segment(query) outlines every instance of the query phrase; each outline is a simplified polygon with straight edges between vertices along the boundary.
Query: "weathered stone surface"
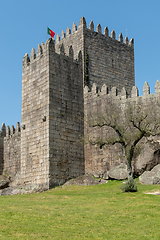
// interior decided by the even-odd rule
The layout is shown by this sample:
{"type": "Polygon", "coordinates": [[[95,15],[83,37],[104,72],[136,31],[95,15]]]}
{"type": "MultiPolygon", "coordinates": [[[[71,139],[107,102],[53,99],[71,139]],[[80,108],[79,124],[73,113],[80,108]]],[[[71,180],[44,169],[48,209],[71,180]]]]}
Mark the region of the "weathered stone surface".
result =
{"type": "MultiPolygon", "coordinates": [[[[21,132],[21,168],[22,184],[33,184],[41,185],[45,183],[48,188],[62,184],[71,178],[84,174],[84,157],[83,144],[80,143],[83,136],[84,109],[83,98],[83,81],[82,62],[74,59],[73,47],[69,46],[69,52],[65,45],[61,41],[60,46],[62,54],[57,54],[55,51],[55,44],[53,39],[49,39],[46,43],[43,49],[43,54],[41,58],[37,58],[31,61],[29,67],[23,67],[22,88],[22,117],[21,121],[25,128],[21,132]],[[64,55],[68,52],[68,56],[64,55]]],[[[68,39],[72,34],[68,34],[63,40],[68,39]]]]}
{"type": "Polygon", "coordinates": [[[0,134],[0,174],[4,173],[3,172],[4,166],[4,155],[3,157],[4,153],[4,138],[6,135],[6,127],[4,123],[2,123],[0,134]]]}
{"type": "Polygon", "coordinates": [[[6,177],[2,175],[0,175],[0,189],[3,189],[9,186],[10,180],[6,177]]]}
{"type": "Polygon", "coordinates": [[[160,184],[160,164],[158,164],[158,165],[154,167],[151,171],[146,171],[139,177],[139,181],[144,184],[151,184],[149,185],[156,184],[160,184]]]}
{"type": "Polygon", "coordinates": [[[127,173],[127,166],[124,164],[120,164],[120,165],[115,167],[110,171],[109,172],[109,177],[112,179],[122,180],[127,178],[128,174],[127,173]]]}
{"type": "Polygon", "coordinates": [[[44,186],[40,187],[40,185],[37,189],[37,185],[26,185],[26,186],[24,185],[20,186],[22,185],[18,185],[14,187],[8,187],[0,190],[0,195],[9,195],[22,194],[26,194],[34,192],[38,192],[36,193],[42,192],[48,189],[44,188],[44,186]]]}
{"type": "Polygon", "coordinates": [[[96,173],[94,175],[95,178],[100,178],[100,175],[96,173]]]}
{"type": "Polygon", "coordinates": [[[4,159],[3,155],[4,149],[4,139],[1,135],[1,131],[0,133],[0,174],[2,174],[4,167],[4,159]]]}
{"type": "Polygon", "coordinates": [[[9,175],[11,178],[17,173],[20,168],[21,152],[21,136],[20,125],[18,122],[16,128],[14,131],[14,126],[11,127],[12,131],[9,131],[9,125],[8,128],[8,132],[5,138],[4,139],[4,166],[3,170],[5,174],[9,175]]]}
{"type": "Polygon", "coordinates": [[[108,180],[109,178],[109,171],[108,171],[104,173],[103,178],[104,180],[108,180]]]}
{"type": "Polygon", "coordinates": [[[147,143],[145,143],[141,152],[137,158],[135,160],[134,168],[134,172],[136,175],[140,175],[145,171],[149,171],[158,164],[160,164],[160,150],[155,151],[154,147],[147,143]]]}
{"type": "Polygon", "coordinates": [[[107,181],[102,179],[96,179],[90,174],[86,174],[84,175],[77,177],[79,178],[69,180],[69,181],[64,184],[63,186],[74,185],[95,185],[100,184],[107,183],[107,181]]]}

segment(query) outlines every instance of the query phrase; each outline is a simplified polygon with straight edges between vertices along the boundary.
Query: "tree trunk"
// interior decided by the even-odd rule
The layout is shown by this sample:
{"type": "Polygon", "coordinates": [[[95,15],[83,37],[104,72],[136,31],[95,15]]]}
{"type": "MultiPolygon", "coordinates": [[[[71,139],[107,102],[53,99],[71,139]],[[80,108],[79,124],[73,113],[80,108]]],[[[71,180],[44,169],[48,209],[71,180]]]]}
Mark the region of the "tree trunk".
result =
{"type": "Polygon", "coordinates": [[[125,160],[127,167],[128,179],[132,179],[131,178],[133,179],[133,175],[131,161],[130,159],[127,159],[126,155],[126,151],[125,146],[121,147],[123,148],[123,156],[125,159],[125,160]]]}
{"type": "Polygon", "coordinates": [[[133,175],[131,161],[127,159],[126,158],[127,165],[128,179],[132,179],[131,178],[133,179],[133,175]]]}

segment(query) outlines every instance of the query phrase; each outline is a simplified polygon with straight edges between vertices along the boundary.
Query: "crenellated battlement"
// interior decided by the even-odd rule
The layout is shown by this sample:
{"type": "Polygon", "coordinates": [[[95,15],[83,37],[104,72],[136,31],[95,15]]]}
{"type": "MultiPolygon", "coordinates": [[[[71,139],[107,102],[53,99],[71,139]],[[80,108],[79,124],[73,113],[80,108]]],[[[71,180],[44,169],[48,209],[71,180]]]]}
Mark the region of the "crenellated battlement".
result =
{"type": "MultiPolygon", "coordinates": [[[[38,44],[37,50],[37,54],[36,55],[36,50],[33,48],[32,47],[30,58],[28,53],[25,54],[23,58],[23,67],[27,66],[36,59],[42,57],[44,52],[47,50],[49,45],[51,44],[52,46],[52,50],[56,48],[55,45],[58,44],[58,46],[59,46],[60,43],[62,45],[59,47],[60,51],[56,53],[62,53],[61,48],[64,40],[65,40],[66,42],[68,37],[71,43],[72,41],[72,35],[75,37],[74,35],[78,33],[84,29],[88,30],[95,33],[100,34],[101,38],[103,36],[106,41],[115,41],[115,42],[123,44],[130,47],[134,47],[134,40],[132,37],[129,42],[127,35],[124,40],[123,42],[123,36],[121,32],[119,35],[117,40],[116,38],[116,34],[114,30],[111,31],[111,35],[109,37],[109,32],[108,27],[106,27],[104,28],[104,32],[102,35],[102,29],[100,24],[98,24],[95,32],[93,20],[91,21],[88,29],[87,26],[86,21],[84,17],[81,17],[78,28],[77,27],[75,23],[73,23],[72,28],[72,32],[71,30],[68,26],[65,33],[63,29],[61,33],[61,38],[58,33],[56,37],[56,43],[55,40],[50,38],[50,39],[45,42],[47,43],[38,44]]],[[[67,48],[63,50],[64,55],[68,56],[69,58],[69,47],[70,47],[73,45],[71,45],[67,48]]],[[[77,57],[75,57],[75,60],[77,60],[77,57]]]]}
{"type": "Polygon", "coordinates": [[[72,34],[74,35],[75,34],[82,30],[82,28],[86,29],[101,35],[101,36],[103,35],[106,39],[106,41],[112,40],[117,41],[117,42],[122,43],[130,47],[133,47],[134,45],[134,41],[133,37],[129,42],[127,35],[125,38],[123,43],[123,37],[122,33],[120,33],[118,39],[116,40],[116,35],[114,30],[111,31],[111,35],[109,37],[109,31],[107,26],[106,28],[105,26],[104,31],[102,35],[102,28],[100,24],[100,22],[97,26],[95,32],[94,25],[93,21],[91,21],[88,29],[87,26],[86,21],[84,17],[81,17],[78,28],[77,27],[75,23],[73,23],[72,28],[72,33],[71,31],[71,30],[68,26],[65,33],[63,29],[61,33],[61,39],[58,33],[56,37],[56,43],[58,43],[62,40],[69,37],[70,38],[72,38],[72,34]]]}
{"type": "Polygon", "coordinates": [[[6,133],[5,137],[8,138],[13,138],[11,137],[15,136],[21,132],[21,129],[20,124],[21,123],[17,122],[16,127],[16,129],[13,124],[11,127],[11,129],[9,125],[7,125],[6,132],[6,133]]]}
{"type": "MultiPolygon", "coordinates": [[[[30,58],[28,53],[25,54],[23,58],[23,66],[24,68],[30,65],[30,63],[32,63],[40,59],[38,58],[42,58],[47,51],[48,54],[51,49],[52,51],[52,55],[55,51],[55,40],[51,38],[48,40],[47,40],[45,44],[42,41],[42,45],[38,44],[37,51],[37,55],[34,48],[33,47],[31,51],[30,58]]],[[[60,47],[60,52],[55,54],[57,54],[64,55],[67,59],[68,57],[78,62],[81,62],[82,60],[82,56],[81,51],[79,51],[78,56],[78,61],[77,58],[74,58],[74,52],[72,46],[72,44],[69,48],[65,49],[64,46],[64,44],[62,43],[60,47]]]]}
{"type": "Polygon", "coordinates": [[[23,67],[25,67],[29,65],[30,63],[35,61],[35,59],[39,59],[39,58],[43,57],[44,53],[48,50],[49,50],[49,48],[53,50],[51,51],[55,51],[55,40],[50,38],[50,39],[47,40],[46,43],[38,44],[37,49],[37,55],[35,50],[36,49],[32,48],[31,53],[29,58],[29,54],[27,53],[24,55],[23,60],[23,67]]]}
{"type": "Polygon", "coordinates": [[[52,45],[52,49],[56,50],[55,49],[55,42],[52,38],[52,40],[48,39],[50,40],[47,40],[45,44],[42,42],[41,46],[39,43],[37,49],[37,55],[35,50],[36,49],[32,48],[31,53],[29,58],[29,54],[27,53],[24,55],[23,60],[23,67],[26,67],[30,65],[30,63],[34,62],[37,59],[41,58],[48,48],[49,45],[52,45]]]}
{"type": "Polygon", "coordinates": [[[0,137],[5,137],[6,135],[6,128],[5,123],[2,123],[0,134],[0,137]]]}
{"type": "Polygon", "coordinates": [[[151,97],[153,98],[159,96],[160,96],[160,84],[159,80],[157,80],[155,86],[155,92],[154,94],[150,94],[150,88],[147,82],[144,83],[143,90],[143,95],[141,96],[139,96],[139,92],[137,87],[135,86],[133,86],[131,91],[131,95],[128,95],[126,90],[124,86],[121,90],[119,93],[116,87],[109,88],[105,83],[100,89],[94,82],[91,90],[91,92],[87,85],[84,88],[84,97],[87,98],[97,98],[104,95],[108,95],[108,97],[116,98],[118,100],[123,100],[129,98],[134,99],[134,101],[137,97],[146,98],[151,97]]]}

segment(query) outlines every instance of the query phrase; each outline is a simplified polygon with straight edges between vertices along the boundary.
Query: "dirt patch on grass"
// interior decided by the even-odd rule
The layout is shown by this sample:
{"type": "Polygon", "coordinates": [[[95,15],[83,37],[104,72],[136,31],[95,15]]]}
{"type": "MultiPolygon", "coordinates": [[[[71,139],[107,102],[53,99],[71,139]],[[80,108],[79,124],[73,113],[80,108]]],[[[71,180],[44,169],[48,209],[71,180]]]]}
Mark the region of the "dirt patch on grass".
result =
{"type": "Polygon", "coordinates": [[[146,194],[159,195],[160,195],[160,190],[154,190],[156,189],[153,190],[149,192],[143,192],[146,194]]]}

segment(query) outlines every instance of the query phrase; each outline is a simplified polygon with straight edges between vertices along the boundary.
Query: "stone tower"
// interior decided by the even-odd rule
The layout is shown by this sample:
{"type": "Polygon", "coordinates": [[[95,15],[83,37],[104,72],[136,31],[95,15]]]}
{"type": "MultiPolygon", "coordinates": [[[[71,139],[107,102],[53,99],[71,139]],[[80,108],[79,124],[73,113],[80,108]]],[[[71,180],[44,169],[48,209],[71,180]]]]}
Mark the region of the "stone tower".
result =
{"type": "Polygon", "coordinates": [[[56,54],[54,40],[50,39],[44,44],[38,46],[37,57],[33,48],[32,50],[30,60],[28,54],[25,55],[23,59],[22,95],[22,114],[21,123],[22,127],[21,134],[21,170],[22,184],[34,184],[47,189],[52,186],[62,184],[67,180],[78,176],[84,173],[84,153],[82,139],[84,132],[83,122],[84,120],[83,95],[82,66],[82,60],[81,53],[79,51],[78,60],[73,60],[73,51],[71,47],[69,51],[69,56],[65,56],[63,46],[61,47],[60,54],[56,54]]]}

